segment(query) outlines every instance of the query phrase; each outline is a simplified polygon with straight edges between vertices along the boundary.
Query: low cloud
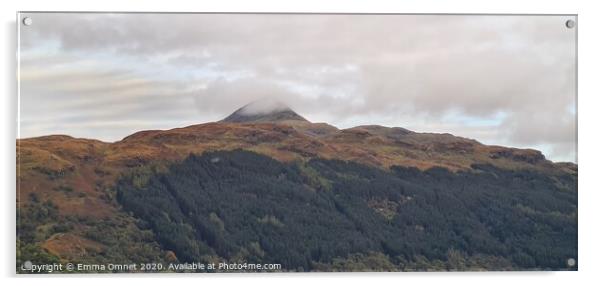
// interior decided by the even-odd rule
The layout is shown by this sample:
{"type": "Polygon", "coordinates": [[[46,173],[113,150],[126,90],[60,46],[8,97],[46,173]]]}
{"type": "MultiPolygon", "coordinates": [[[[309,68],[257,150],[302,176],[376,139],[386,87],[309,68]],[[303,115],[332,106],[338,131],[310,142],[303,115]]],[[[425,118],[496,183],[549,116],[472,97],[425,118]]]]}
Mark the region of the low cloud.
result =
{"type": "Polygon", "coordinates": [[[247,115],[255,115],[268,114],[273,112],[277,112],[287,110],[289,107],[285,104],[277,100],[261,99],[262,100],[255,101],[246,105],[241,109],[241,113],[247,115]]]}

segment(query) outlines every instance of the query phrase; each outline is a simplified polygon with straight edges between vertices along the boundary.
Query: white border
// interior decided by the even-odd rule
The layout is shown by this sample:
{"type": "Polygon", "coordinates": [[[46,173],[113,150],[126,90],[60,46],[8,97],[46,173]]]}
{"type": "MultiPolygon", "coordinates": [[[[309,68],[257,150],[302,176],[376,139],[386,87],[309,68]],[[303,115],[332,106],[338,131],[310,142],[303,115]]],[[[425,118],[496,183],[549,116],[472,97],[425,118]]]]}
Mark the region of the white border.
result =
{"type": "MultiPolygon", "coordinates": [[[[595,1],[534,1],[518,0],[496,1],[444,1],[426,0],[409,3],[379,0],[363,1],[342,0],[328,1],[310,0],[300,1],[264,0],[255,1],[235,0],[224,0],[211,2],[197,1],[159,0],[155,1],[117,0],[90,1],[62,0],[46,1],[40,0],[0,0],[3,32],[2,51],[4,67],[0,78],[4,89],[1,102],[2,136],[0,175],[5,187],[1,190],[3,206],[3,228],[0,237],[2,252],[0,271],[3,281],[2,285],[25,284],[43,285],[49,282],[64,285],[104,285],[108,283],[131,284],[133,276],[144,281],[134,281],[151,285],[163,285],[166,281],[158,278],[177,278],[176,283],[219,283],[271,285],[291,284],[302,285],[319,282],[357,285],[383,283],[434,285],[507,285],[511,284],[556,285],[590,285],[600,281],[597,272],[601,265],[597,256],[602,254],[600,225],[596,218],[601,217],[600,182],[597,178],[602,163],[600,142],[602,130],[597,124],[602,121],[600,109],[600,72],[602,65],[600,57],[601,46],[602,14],[595,1]],[[579,152],[579,268],[579,272],[451,273],[392,273],[370,274],[361,273],[333,274],[326,273],[306,274],[239,275],[235,274],[213,275],[123,275],[109,281],[102,279],[62,279],[57,276],[45,277],[15,277],[15,148],[17,107],[15,78],[16,62],[16,30],[15,15],[17,11],[142,11],[179,12],[321,12],[390,13],[514,13],[579,14],[579,100],[578,104],[579,152]]],[[[107,278],[116,276],[94,275],[79,277],[107,278]]]]}

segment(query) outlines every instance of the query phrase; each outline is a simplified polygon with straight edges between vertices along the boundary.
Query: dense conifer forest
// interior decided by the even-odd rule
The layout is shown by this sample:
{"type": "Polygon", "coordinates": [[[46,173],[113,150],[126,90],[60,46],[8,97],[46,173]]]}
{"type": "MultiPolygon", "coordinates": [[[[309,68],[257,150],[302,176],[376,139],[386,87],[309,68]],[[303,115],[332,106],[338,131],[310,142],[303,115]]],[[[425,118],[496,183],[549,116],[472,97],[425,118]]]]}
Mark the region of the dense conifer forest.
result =
{"type": "Polygon", "coordinates": [[[116,185],[117,199],[124,209],[138,219],[138,226],[145,231],[152,232],[162,249],[172,251],[180,262],[206,262],[220,260],[235,262],[280,263],[285,271],[321,271],[476,270],[578,269],[566,265],[569,258],[577,259],[577,189],[575,176],[556,176],[525,170],[504,170],[488,165],[473,165],[472,170],[453,173],[440,167],[422,171],[414,168],[396,167],[384,170],[351,162],[317,159],[293,163],[283,163],[266,156],[247,151],[237,150],[191,155],[186,159],[167,168],[144,168],[120,179],[116,185]]]}

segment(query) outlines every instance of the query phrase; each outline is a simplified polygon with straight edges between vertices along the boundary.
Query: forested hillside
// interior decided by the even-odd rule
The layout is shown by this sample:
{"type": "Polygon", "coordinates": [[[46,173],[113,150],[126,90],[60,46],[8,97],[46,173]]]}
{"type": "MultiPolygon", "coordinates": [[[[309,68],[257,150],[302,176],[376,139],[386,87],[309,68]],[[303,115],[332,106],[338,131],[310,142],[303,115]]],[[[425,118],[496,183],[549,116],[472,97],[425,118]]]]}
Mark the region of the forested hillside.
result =
{"type": "Polygon", "coordinates": [[[285,271],[456,270],[568,269],[567,259],[577,259],[577,176],[562,173],[546,174],[533,170],[502,169],[489,165],[472,165],[472,169],[454,172],[438,167],[422,171],[416,168],[393,166],[389,170],[347,161],[316,159],[283,162],[249,151],[228,151],[206,152],[202,155],[193,155],[166,168],[143,168],[118,180],[115,187],[118,202],[138,220],[138,227],[147,232],[152,232],[162,249],[174,252],[180,262],[198,262],[219,260],[267,263],[281,263],[285,271]]]}

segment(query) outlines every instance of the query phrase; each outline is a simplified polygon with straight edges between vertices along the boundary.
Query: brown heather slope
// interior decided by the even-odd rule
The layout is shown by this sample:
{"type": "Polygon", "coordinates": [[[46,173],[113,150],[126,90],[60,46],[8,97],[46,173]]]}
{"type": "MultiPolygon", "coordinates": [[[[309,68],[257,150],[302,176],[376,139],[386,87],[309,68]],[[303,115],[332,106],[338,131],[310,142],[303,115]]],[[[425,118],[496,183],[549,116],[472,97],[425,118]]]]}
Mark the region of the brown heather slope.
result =
{"type": "MultiPolygon", "coordinates": [[[[21,210],[26,210],[36,201],[50,201],[57,207],[59,219],[68,219],[75,226],[59,235],[51,234],[39,237],[40,247],[62,259],[75,259],[86,256],[87,251],[98,251],[104,246],[85,237],[91,227],[78,221],[103,220],[117,220],[124,229],[139,232],[134,219],[126,215],[115,200],[111,187],[118,177],[140,167],[156,166],[160,167],[183,159],[191,153],[200,154],[206,151],[242,149],[254,151],[285,162],[299,162],[314,158],[336,159],[354,161],[386,169],[394,165],[417,167],[423,170],[437,166],[454,170],[470,170],[472,164],[489,164],[506,169],[528,169],[551,174],[566,173],[576,175],[577,165],[570,163],[554,163],[545,159],[539,151],[483,145],[476,141],[447,134],[417,133],[401,128],[390,128],[378,126],[362,126],[341,130],[327,124],[295,120],[275,122],[232,123],[228,122],[209,123],[168,130],[157,130],[137,132],[115,143],[106,143],[89,139],[78,139],[63,135],[47,136],[17,140],[17,169],[18,203],[21,210]]],[[[51,225],[39,225],[40,230],[51,225]]]]}

